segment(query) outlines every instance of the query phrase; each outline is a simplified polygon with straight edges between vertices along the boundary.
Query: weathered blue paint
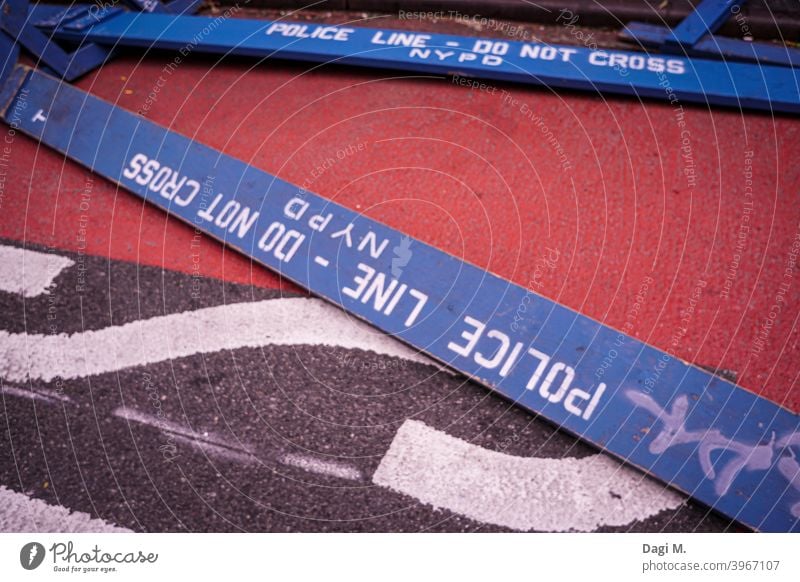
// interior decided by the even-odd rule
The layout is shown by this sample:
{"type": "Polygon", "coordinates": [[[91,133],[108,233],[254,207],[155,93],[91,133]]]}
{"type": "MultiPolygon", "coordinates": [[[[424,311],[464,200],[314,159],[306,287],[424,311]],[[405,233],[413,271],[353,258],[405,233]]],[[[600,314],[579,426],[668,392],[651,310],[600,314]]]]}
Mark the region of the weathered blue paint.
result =
{"type": "Polygon", "coordinates": [[[16,95],[1,108],[6,122],[124,188],[386,332],[472,378],[514,402],[739,521],[764,531],[800,531],[800,418],[777,405],[646,344],[364,216],[38,72],[18,68],[7,85],[16,95]]]}
{"type": "Polygon", "coordinates": [[[120,45],[214,53],[336,63],[438,74],[458,74],[463,76],[641,97],[794,113],[800,112],[800,83],[793,69],[744,63],[729,63],[679,56],[542,44],[405,31],[225,18],[125,12],[81,30],[73,30],[68,23],[51,32],[58,39],[120,45]]]}

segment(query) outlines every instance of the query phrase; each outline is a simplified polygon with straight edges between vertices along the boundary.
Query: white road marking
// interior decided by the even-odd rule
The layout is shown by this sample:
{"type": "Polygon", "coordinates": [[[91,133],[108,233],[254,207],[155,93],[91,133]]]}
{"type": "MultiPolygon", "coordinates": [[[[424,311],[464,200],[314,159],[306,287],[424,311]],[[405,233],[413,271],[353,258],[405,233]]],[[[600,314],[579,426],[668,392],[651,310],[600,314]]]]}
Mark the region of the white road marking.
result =
{"type": "Polygon", "coordinates": [[[318,299],[286,298],[256,302],[225,305],[152,318],[112,327],[69,335],[15,334],[0,330],[0,378],[10,381],[69,379],[111,372],[131,367],[194,355],[248,347],[258,347],[274,345],[325,345],[352,349],[357,348],[425,364],[436,365],[433,361],[386,335],[349,316],[341,310],[318,299]]]}
{"type": "MultiPolygon", "coordinates": [[[[591,531],[603,526],[622,526],[680,506],[684,499],[601,454],[581,459],[521,458],[485,449],[440,432],[418,421],[405,421],[372,479],[374,483],[479,521],[523,531],[591,531]]],[[[229,349],[275,345],[322,345],[363,349],[435,366],[434,362],[320,300],[292,298],[222,306],[154,318],[99,330],[67,335],[11,334],[0,329],[0,377],[10,381],[68,379],[113,371],[154,362],[229,349]]],[[[131,531],[59,506],[53,506],[0,486],[0,531],[93,532],[124,532],[131,531]]],[[[48,292],[58,274],[75,263],[66,257],[0,245],[0,290],[34,297],[48,292]]],[[[193,431],[166,420],[121,407],[114,415],[133,422],[154,426],[170,436],[231,460],[251,462],[256,459],[250,447],[193,431]]],[[[285,454],[277,459],[285,465],[320,474],[356,481],[364,479],[358,468],[305,455],[285,454]]],[[[48,390],[31,391],[3,385],[3,393],[52,403],[70,401],[67,396],[48,390]]],[[[319,256],[314,260],[326,268],[330,262],[319,256]]]]}
{"type": "Polygon", "coordinates": [[[100,519],[92,518],[89,514],[81,512],[71,512],[67,507],[50,505],[42,500],[31,498],[21,493],[15,492],[0,485],[0,532],[37,532],[70,533],[88,532],[95,533],[125,533],[131,530],[114,525],[100,519]]]}
{"type": "Polygon", "coordinates": [[[33,297],[46,293],[52,285],[54,280],[65,268],[74,265],[74,261],[66,257],[53,254],[37,252],[25,249],[10,246],[0,245],[0,291],[18,294],[28,297],[33,297]]]}
{"type": "MultiPolygon", "coordinates": [[[[201,433],[157,415],[149,415],[128,407],[119,407],[112,412],[113,416],[157,429],[169,437],[205,451],[210,455],[233,461],[247,464],[256,462],[262,458],[270,457],[274,458],[275,454],[263,453],[257,455],[254,447],[245,443],[232,441],[215,434],[206,432],[201,433]]],[[[323,475],[354,481],[363,481],[363,475],[357,468],[344,464],[303,454],[289,453],[278,456],[277,461],[284,465],[323,475]]]]}
{"type": "Polygon", "coordinates": [[[357,468],[337,462],[315,458],[310,456],[291,453],[284,455],[279,459],[282,464],[315,473],[353,481],[362,481],[363,477],[361,473],[357,468]]]}
{"type": "Polygon", "coordinates": [[[684,502],[680,496],[604,455],[595,455],[581,459],[524,458],[488,450],[434,429],[419,421],[407,420],[401,427],[372,478],[374,483],[413,497],[436,508],[450,510],[475,520],[523,531],[592,531],[602,526],[622,526],[680,506],[684,502]]]}
{"type": "Polygon", "coordinates": [[[253,447],[243,443],[229,440],[212,433],[205,432],[201,433],[194,431],[189,428],[155,415],[148,415],[131,408],[121,407],[114,410],[112,415],[127,421],[145,425],[160,430],[163,434],[194,447],[202,450],[210,455],[230,461],[234,461],[247,464],[257,461],[253,447]]]}
{"type": "Polygon", "coordinates": [[[3,385],[0,391],[3,394],[32,400],[36,400],[51,404],[60,402],[67,403],[72,402],[69,397],[56,391],[40,388],[35,390],[18,388],[13,386],[3,385]]]}

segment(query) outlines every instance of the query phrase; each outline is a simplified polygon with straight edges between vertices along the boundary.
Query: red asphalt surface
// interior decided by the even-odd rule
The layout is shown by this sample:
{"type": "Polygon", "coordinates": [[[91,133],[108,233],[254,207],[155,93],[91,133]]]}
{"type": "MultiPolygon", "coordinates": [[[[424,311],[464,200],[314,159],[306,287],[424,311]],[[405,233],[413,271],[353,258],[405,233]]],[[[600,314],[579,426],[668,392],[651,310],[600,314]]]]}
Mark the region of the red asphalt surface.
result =
{"type": "MultiPolygon", "coordinates": [[[[546,89],[503,85],[494,93],[458,86],[445,77],[417,77],[387,72],[328,67],[307,72],[307,65],[234,61],[218,66],[213,58],[193,57],[166,76],[154,103],[147,100],[172,55],[150,54],[145,61],[121,57],[76,85],[133,112],[148,107],[147,118],[370,216],[652,344],[692,363],[737,371],[742,385],[800,412],[798,321],[800,314],[800,273],[792,269],[790,253],[800,225],[798,205],[800,122],[789,118],[685,105],[683,136],[676,109],[667,103],[563,92],[560,96],[546,89]],[[749,225],[728,299],[721,295],[737,250],[741,224],[749,225]],[[752,207],[746,207],[747,151],[752,151],[752,207]],[[565,169],[548,132],[559,142],[569,168],[565,169]],[[636,315],[637,292],[652,277],[636,315]],[[684,174],[692,162],[696,178],[694,189],[684,174]],[[759,334],[765,340],[760,354],[753,354],[759,334]],[[545,266],[547,252],[558,259],[545,266]],[[516,103],[504,102],[503,89],[516,103]],[[685,143],[691,162],[681,155],[685,143]],[[776,296],[785,299],[775,311],[776,296]]],[[[0,225],[1,237],[187,272],[265,287],[296,288],[207,238],[193,259],[193,230],[21,135],[14,137],[0,225]],[[90,179],[88,207],[80,201],[90,179]]]]}

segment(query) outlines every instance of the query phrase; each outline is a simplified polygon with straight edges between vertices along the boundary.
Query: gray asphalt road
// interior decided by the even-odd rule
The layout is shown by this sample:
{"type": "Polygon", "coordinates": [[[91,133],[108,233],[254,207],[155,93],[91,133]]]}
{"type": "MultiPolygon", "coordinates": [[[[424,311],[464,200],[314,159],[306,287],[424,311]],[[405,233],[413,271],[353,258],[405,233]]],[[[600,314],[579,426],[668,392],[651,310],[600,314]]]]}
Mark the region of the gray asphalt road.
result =
{"type": "MultiPolygon", "coordinates": [[[[530,523],[548,523],[547,529],[570,529],[562,516],[578,512],[604,512],[627,492],[609,489],[609,500],[591,498],[592,492],[575,493],[563,468],[596,454],[594,450],[477,386],[434,366],[359,349],[322,345],[275,345],[266,340],[264,345],[218,350],[181,357],[153,356],[154,361],[99,374],[20,380],[9,359],[5,363],[0,418],[0,486],[137,531],[505,531],[522,528],[491,512],[507,492],[501,488],[542,478],[556,497],[523,499],[534,508],[530,523]],[[469,490],[448,490],[455,485],[444,478],[427,487],[442,488],[455,505],[436,508],[419,494],[398,491],[373,477],[401,432],[425,426],[442,433],[432,443],[422,442],[418,460],[395,455],[395,468],[440,454],[448,435],[473,446],[474,454],[467,454],[446,466],[454,474],[484,462],[486,473],[472,471],[469,490]],[[519,464],[516,458],[553,459],[553,464],[519,464]],[[576,505],[588,496],[590,504],[576,505]]],[[[59,253],[77,262],[59,273],[50,292],[31,297],[0,291],[1,328],[16,338],[70,334],[89,342],[93,331],[214,307],[283,300],[277,292],[96,258],[59,253]],[[73,292],[79,282],[86,282],[83,293],[73,292]]],[[[622,525],[603,525],[602,515],[595,529],[615,531],[722,531],[736,526],[688,501],[622,525]]],[[[296,324],[318,326],[321,335],[330,334],[342,320],[322,318],[296,324]]],[[[66,365],[78,370],[85,364],[69,353],[66,365]]],[[[197,326],[198,338],[220,332],[197,326]]],[[[591,475],[582,475],[592,489],[600,488],[591,475]]],[[[174,322],[165,326],[169,333],[180,325],[174,322]]]]}

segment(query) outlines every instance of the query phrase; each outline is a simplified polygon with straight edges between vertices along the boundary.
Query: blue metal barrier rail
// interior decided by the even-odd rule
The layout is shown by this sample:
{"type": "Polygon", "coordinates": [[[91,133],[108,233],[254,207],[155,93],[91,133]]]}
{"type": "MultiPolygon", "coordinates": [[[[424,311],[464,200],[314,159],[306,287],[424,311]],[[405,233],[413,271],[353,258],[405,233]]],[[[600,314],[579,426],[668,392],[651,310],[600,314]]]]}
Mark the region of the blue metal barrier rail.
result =
{"type": "Polygon", "coordinates": [[[648,98],[792,113],[800,113],[800,82],[793,68],[734,62],[729,63],[670,55],[588,48],[581,46],[556,45],[405,31],[229,18],[129,12],[111,8],[55,27],[52,22],[46,27],[55,38],[82,42],[89,41],[108,46],[133,46],[201,52],[344,64],[471,77],[648,98]]]}
{"type": "Polygon", "coordinates": [[[384,225],[90,95],[43,73],[17,66],[0,92],[0,115],[9,124],[113,182],[402,341],[462,373],[530,411],[754,529],[769,531],[800,531],[800,418],[780,406],[644,343],[384,225]]]}
{"type": "MultiPolygon", "coordinates": [[[[34,19],[46,25],[71,22],[87,17],[92,18],[99,13],[107,14],[121,12],[121,9],[106,10],[100,9],[93,5],[89,9],[85,5],[69,6],[35,5],[31,8],[27,0],[0,0],[0,47],[5,47],[9,42],[15,46],[14,50],[18,52],[20,46],[26,48],[37,60],[38,65],[67,80],[74,80],[101,65],[112,57],[112,48],[98,45],[94,43],[81,41],[78,47],[70,52],[46,35],[33,24],[34,19]]],[[[169,12],[177,14],[190,14],[198,9],[203,0],[172,0],[167,4],[163,4],[158,0],[128,0],[135,8],[154,12],[169,12]]],[[[16,63],[16,58],[0,61],[0,80],[4,79],[8,70],[16,63]]],[[[5,57],[10,51],[6,49],[0,53],[0,57],[5,57]]]]}
{"type": "Polygon", "coordinates": [[[704,0],[687,17],[671,30],[671,34],[665,39],[666,43],[679,47],[693,46],[704,36],[717,30],[732,14],[732,10],[737,8],[743,4],[745,0],[704,0]]]}
{"type": "MultiPolygon", "coordinates": [[[[715,35],[707,35],[692,46],[682,46],[676,50],[683,54],[694,55],[700,57],[716,57],[728,60],[733,62],[740,61],[750,62],[773,66],[796,67],[800,66],[800,51],[785,46],[743,41],[715,35]]],[[[644,46],[655,47],[663,49],[671,35],[670,29],[660,26],[634,22],[627,25],[620,35],[621,39],[638,43],[644,46]]]]}
{"type": "Polygon", "coordinates": [[[746,0],[703,0],[692,13],[674,28],[635,22],[628,23],[620,34],[620,38],[645,46],[654,47],[667,53],[716,58],[769,65],[793,67],[800,65],[800,51],[790,48],[785,45],[759,43],[718,36],[714,34],[721,25],[732,16],[740,14],[740,7],[746,0]]]}

